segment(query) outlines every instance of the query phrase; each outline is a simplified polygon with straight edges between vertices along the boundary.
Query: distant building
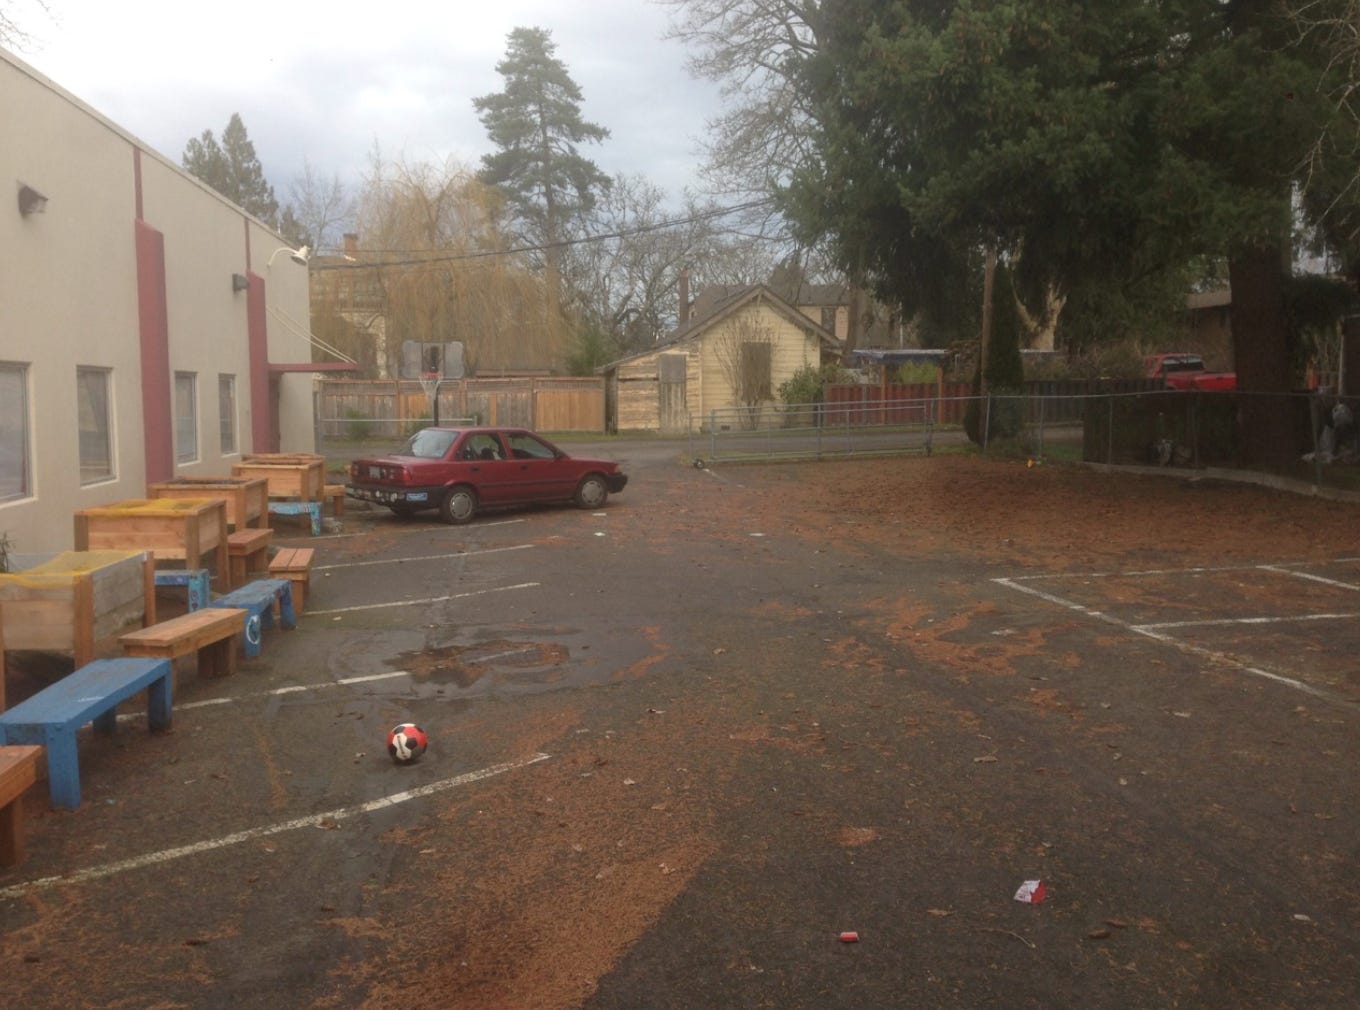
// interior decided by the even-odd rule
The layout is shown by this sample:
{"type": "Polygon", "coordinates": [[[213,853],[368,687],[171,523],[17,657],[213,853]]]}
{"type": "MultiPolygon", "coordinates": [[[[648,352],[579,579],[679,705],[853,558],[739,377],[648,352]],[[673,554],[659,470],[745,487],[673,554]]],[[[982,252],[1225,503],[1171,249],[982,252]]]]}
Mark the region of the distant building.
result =
{"type": "Polygon", "coordinates": [[[704,315],[689,317],[665,340],[648,350],[615,361],[600,369],[606,380],[606,409],[608,426],[615,431],[683,432],[704,424],[713,411],[750,410],[757,422],[762,407],[777,402],[779,386],[805,366],[816,368],[840,358],[840,342],[829,332],[762,284],[731,290],[722,300],[704,301],[704,315]]]}

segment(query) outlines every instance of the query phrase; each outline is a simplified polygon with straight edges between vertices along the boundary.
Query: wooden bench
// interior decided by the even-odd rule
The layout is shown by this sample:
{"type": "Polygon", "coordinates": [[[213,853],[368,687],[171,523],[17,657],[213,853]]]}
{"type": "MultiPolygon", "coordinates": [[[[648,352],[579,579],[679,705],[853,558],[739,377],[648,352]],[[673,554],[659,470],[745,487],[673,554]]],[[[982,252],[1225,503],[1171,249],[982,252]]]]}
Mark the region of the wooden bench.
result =
{"type": "Polygon", "coordinates": [[[279,621],[283,628],[290,629],[295,628],[296,618],[292,600],[292,582],[287,579],[270,578],[256,580],[216,599],[210,604],[210,609],[221,608],[240,609],[248,612],[242,638],[246,657],[256,657],[261,653],[262,629],[273,626],[275,607],[279,612],[279,621]]]}
{"type": "Polygon", "coordinates": [[[339,516],[344,514],[344,505],[346,493],[346,487],[342,484],[326,484],[323,488],[323,500],[330,505],[332,516],[339,516]]]}
{"type": "Polygon", "coordinates": [[[112,733],[116,726],[116,705],[146,689],[149,729],[168,730],[172,720],[172,665],[168,659],[119,658],[94,660],[0,715],[0,744],[41,744],[46,748],[50,795],[53,805],[75,810],[81,803],[76,730],[93,720],[96,731],[112,733]]]}
{"type": "Polygon", "coordinates": [[[310,587],[310,572],[314,558],[314,548],[284,548],[279,550],[269,564],[269,575],[274,578],[286,578],[292,582],[292,600],[295,613],[303,612],[310,587]]]}
{"type": "Polygon", "coordinates": [[[251,576],[265,572],[268,566],[268,549],[273,537],[273,529],[263,528],[243,528],[229,534],[228,539],[228,549],[230,568],[229,588],[244,584],[251,576]]]}
{"type": "Polygon", "coordinates": [[[322,501],[277,501],[271,500],[268,506],[269,516],[308,516],[310,523],[310,531],[313,536],[319,535],[322,531],[321,521],[322,517],[322,501]]]}
{"type": "Polygon", "coordinates": [[[195,611],[206,607],[211,598],[210,573],[208,569],[157,569],[154,573],[154,584],[158,587],[184,587],[187,591],[187,603],[189,611],[195,611]]]}
{"type": "Polygon", "coordinates": [[[206,676],[226,676],[236,670],[236,638],[244,633],[248,617],[247,610],[206,607],[146,628],[124,634],[119,640],[125,654],[134,657],[174,659],[196,652],[199,675],[206,676]]]}
{"type": "Polygon", "coordinates": [[[22,795],[36,780],[38,759],[42,753],[42,747],[33,745],[0,746],[0,866],[16,866],[24,860],[24,844],[22,795]]]}

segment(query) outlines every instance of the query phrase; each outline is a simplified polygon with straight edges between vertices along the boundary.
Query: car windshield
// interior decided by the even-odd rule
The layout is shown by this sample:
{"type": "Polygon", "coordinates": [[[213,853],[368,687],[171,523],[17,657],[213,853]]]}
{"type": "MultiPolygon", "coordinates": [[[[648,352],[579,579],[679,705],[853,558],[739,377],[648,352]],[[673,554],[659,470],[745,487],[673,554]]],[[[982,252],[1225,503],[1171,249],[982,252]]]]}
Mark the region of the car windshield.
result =
{"type": "Polygon", "coordinates": [[[1166,372],[1181,371],[1198,371],[1203,370],[1203,362],[1201,358],[1183,357],[1185,358],[1169,358],[1164,361],[1163,367],[1166,372]]]}
{"type": "Polygon", "coordinates": [[[431,459],[442,458],[460,434],[455,430],[428,428],[416,432],[405,444],[400,451],[400,455],[431,459]]]}

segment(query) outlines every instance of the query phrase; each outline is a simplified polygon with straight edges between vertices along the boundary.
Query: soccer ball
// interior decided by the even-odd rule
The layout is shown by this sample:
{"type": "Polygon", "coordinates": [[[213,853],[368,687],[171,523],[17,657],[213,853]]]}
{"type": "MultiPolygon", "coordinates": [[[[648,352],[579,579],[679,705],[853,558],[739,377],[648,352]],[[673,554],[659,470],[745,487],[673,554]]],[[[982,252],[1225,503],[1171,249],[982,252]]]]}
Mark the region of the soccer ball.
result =
{"type": "Polygon", "coordinates": [[[387,743],[388,752],[394,761],[400,763],[408,763],[416,761],[426,750],[428,743],[427,733],[413,723],[403,723],[394,727],[388,734],[387,743]]]}

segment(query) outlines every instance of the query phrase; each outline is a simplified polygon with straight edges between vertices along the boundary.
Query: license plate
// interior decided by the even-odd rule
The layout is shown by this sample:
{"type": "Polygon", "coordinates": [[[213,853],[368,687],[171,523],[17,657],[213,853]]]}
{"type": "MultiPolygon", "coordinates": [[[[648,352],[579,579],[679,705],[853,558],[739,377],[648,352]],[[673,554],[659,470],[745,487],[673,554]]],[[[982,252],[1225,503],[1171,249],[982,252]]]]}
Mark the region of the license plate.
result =
{"type": "Polygon", "coordinates": [[[408,492],[405,497],[408,502],[423,502],[428,500],[428,493],[424,492],[408,492]]]}

